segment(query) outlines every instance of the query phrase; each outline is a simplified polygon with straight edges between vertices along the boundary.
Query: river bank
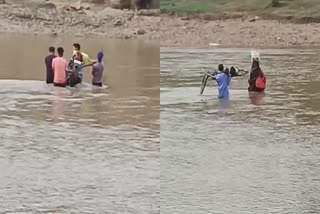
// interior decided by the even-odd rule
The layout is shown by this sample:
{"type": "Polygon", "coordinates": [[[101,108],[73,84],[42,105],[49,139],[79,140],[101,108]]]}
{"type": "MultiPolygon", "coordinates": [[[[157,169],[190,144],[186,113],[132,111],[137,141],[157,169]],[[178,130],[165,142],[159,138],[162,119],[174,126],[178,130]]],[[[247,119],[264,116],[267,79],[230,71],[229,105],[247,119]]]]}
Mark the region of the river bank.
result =
{"type": "Polygon", "coordinates": [[[67,35],[80,37],[99,36],[110,38],[128,39],[135,38],[146,40],[159,40],[159,27],[160,15],[159,10],[143,10],[136,12],[132,10],[119,10],[110,8],[108,5],[97,5],[93,4],[76,2],[56,1],[54,3],[47,1],[27,1],[23,3],[10,2],[4,1],[0,1],[0,33],[21,33],[44,34],[55,36],[67,35]]]}
{"type": "Polygon", "coordinates": [[[320,23],[311,23],[303,24],[293,23],[287,20],[251,19],[253,17],[231,18],[216,20],[207,20],[204,18],[191,18],[187,16],[177,17],[179,16],[174,16],[162,15],[160,23],[161,32],[160,33],[161,41],[160,43],[162,47],[195,47],[199,48],[204,47],[208,47],[211,45],[219,45],[219,47],[229,47],[264,48],[320,48],[320,23]]]}

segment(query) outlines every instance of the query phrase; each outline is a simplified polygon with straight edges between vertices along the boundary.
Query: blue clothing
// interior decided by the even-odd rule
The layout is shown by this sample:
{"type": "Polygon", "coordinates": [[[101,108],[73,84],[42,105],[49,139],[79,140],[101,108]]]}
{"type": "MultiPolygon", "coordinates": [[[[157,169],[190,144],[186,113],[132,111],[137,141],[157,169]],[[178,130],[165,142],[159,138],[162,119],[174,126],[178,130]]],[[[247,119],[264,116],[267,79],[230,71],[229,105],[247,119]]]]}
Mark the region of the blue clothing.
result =
{"type": "Polygon", "coordinates": [[[231,78],[228,74],[224,73],[220,73],[216,74],[215,78],[217,82],[218,86],[218,98],[225,98],[229,96],[229,86],[231,78]]]}

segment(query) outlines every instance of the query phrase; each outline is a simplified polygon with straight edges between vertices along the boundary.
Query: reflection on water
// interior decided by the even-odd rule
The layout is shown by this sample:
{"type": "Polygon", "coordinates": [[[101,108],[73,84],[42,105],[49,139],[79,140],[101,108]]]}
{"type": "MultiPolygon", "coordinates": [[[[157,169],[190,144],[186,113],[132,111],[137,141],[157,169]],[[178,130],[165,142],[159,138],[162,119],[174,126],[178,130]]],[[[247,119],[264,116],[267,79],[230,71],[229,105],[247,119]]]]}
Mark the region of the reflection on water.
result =
{"type": "Polygon", "coordinates": [[[264,100],[265,94],[264,92],[256,93],[253,92],[252,94],[250,91],[249,96],[249,98],[251,102],[251,104],[256,105],[262,105],[264,104],[264,100]]]}
{"type": "Polygon", "coordinates": [[[319,174],[320,152],[319,140],[320,136],[320,78],[315,69],[318,65],[318,50],[262,50],[262,68],[267,76],[268,87],[265,94],[247,94],[247,76],[235,78],[231,81],[230,99],[221,101],[217,97],[217,90],[215,81],[209,81],[203,96],[199,95],[202,72],[199,68],[217,66],[220,62],[228,66],[235,65],[244,68],[250,68],[250,50],[242,49],[206,49],[199,50],[161,49],[160,89],[161,106],[161,213],[193,213],[197,214],[220,213],[320,213],[320,178],[319,174]]]}
{"type": "Polygon", "coordinates": [[[159,120],[159,44],[148,44],[136,41],[112,41],[101,39],[90,39],[83,41],[75,39],[36,37],[3,37],[0,41],[1,48],[0,77],[0,164],[1,168],[0,183],[0,212],[27,213],[159,213],[159,120]],[[94,58],[96,53],[102,49],[105,53],[105,87],[101,89],[91,86],[91,70],[87,69],[85,75],[85,83],[76,88],[57,88],[44,83],[45,73],[44,58],[50,45],[63,46],[70,57],[73,42],[80,42],[84,51],[94,58]]]}

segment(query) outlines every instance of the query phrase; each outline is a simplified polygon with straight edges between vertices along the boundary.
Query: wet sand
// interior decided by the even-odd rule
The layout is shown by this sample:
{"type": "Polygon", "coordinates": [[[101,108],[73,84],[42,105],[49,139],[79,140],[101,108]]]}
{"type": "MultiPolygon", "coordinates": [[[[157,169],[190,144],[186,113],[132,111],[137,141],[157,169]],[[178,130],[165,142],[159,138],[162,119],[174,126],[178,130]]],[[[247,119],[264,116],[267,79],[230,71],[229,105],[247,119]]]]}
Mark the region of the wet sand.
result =
{"type": "Polygon", "coordinates": [[[211,43],[217,43],[221,47],[235,47],[258,48],[320,48],[320,23],[300,24],[291,23],[284,20],[258,20],[251,23],[249,18],[244,19],[242,18],[237,19],[215,20],[193,19],[189,19],[186,17],[171,17],[163,15],[161,18],[160,25],[161,30],[160,33],[162,47],[192,47],[196,48],[209,47],[211,43]]]}

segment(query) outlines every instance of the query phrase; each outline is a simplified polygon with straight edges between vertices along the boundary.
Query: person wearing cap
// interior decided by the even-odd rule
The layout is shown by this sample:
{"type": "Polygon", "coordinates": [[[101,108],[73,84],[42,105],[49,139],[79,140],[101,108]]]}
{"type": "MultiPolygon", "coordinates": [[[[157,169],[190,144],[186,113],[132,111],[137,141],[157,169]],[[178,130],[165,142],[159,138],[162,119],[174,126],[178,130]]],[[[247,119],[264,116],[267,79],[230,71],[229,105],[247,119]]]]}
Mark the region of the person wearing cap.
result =
{"type": "Polygon", "coordinates": [[[266,86],[266,78],[263,72],[260,67],[260,58],[258,57],[253,57],[252,60],[252,64],[250,72],[249,80],[248,81],[249,85],[248,90],[250,92],[262,92],[265,90],[266,86]]]}
{"type": "Polygon", "coordinates": [[[92,70],[92,77],[93,75],[92,81],[92,85],[100,87],[102,87],[103,78],[104,66],[102,62],[104,56],[103,52],[99,52],[97,55],[97,62],[93,65],[92,70]]]}

